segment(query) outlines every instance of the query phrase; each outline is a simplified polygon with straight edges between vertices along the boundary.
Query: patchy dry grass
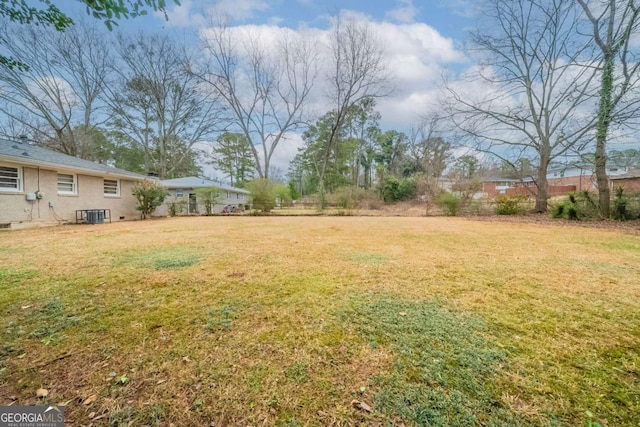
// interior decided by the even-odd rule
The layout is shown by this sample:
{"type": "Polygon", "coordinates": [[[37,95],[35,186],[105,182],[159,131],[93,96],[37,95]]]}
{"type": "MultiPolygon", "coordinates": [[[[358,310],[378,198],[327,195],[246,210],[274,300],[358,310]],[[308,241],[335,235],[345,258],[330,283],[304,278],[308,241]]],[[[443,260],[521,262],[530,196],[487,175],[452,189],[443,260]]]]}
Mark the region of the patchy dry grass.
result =
{"type": "Polygon", "coordinates": [[[0,233],[0,404],[67,404],[67,426],[170,425],[295,425],[564,426],[587,425],[586,410],[603,426],[638,426],[640,415],[640,236],[620,231],[444,218],[280,217],[198,217],[0,233]],[[37,399],[37,388],[49,389],[48,398],[37,399]]]}

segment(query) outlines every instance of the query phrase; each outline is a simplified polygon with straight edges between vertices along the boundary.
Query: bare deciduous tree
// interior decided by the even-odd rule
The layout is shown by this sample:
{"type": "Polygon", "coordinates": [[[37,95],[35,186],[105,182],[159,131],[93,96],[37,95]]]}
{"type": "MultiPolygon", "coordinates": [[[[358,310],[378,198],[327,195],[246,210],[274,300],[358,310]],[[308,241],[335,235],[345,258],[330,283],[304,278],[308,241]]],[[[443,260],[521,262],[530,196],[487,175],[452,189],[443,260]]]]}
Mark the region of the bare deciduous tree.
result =
{"type": "Polygon", "coordinates": [[[50,148],[71,155],[92,160],[103,160],[96,157],[95,127],[103,121],[98,116],[101,104],[98,99],[104,88],[110,57],[109,50],[102,34],[87,25],[75,25],[63,33],[50,28],[10,25],[3,28],[1,37],[11,42],[5,46],[12,58],[29,65],[28,71],[13,67],[0,67],[0,111],[13,121],[28,129],[33,139],[50,148]]]}
{"type": "Polygon", "coordinates": [[[579,150],[594,123],[594,118],[589,114],[590,88],[595,75],[593,67],[585,66],[583,60],[589,48],[588,44],[575,41],[581,17],[571,0],[516,0],[510,1],[490,0],[485,11],[487,27],[472,33],[472,43],[476,54],[482,55],[484,60],[471,80],[482,95],[459,92],[454,86],[447,86],[454,101],[450,105],[452,119],[456,126],[477,142],[476,149],[494,154],[503,160],[533,156],[537,165],[536,188],[536,210],[542,212],[547,210],[547,169],[553,159],[572,150],[579,150]]]}
{"type": "Polygon", "coordinates": [[[413,164],[412,167],[412,172],[421,172],[431,178],[440,178],[443,174],[451,157],[451,143],[445,140],[441,129],[443,120],[438,114],[430,114],[422,119],[418,125],[412,128],[408,138],[408,147],[413,164]]]}
{"type": "Polygon", "coordinates": [[[316,77],[315,53],[310,41],[288,29],[271,45],[247,32],[240,34],[238,29],[232,29],[223,19],[204,32],[203,40],[204,48],[208,56],[204,64],[194,64],[189,73],[207,84],[226,106],[231,125],[227,130],[241,132],[250,143],[255,160],[258,175],[262,178],[269,178],[271,159],[276,149],[287,133],[295,130],[305,123],[304,111],[316,77]]]}
{"type": "Polygon", "coordinates": [[[134,40],[120,36],[118,47],[120,61],[113,69],[119,76],[119,82],[109,90],[108,101],[114,116],[111,124],[141,148],[144,153],[145,173],[157,173],[162,179],[193,173],[195,168],[195,144],[201,142],[218,129],[220,116],[216,99],[200,87],[198,79],[186,71],[187,57],[186,50],[167,36],[141,34],[134,40]]]}
{"type": "Polygon", "coordinates": [[[596,132],[595,168],[599,194],[599,203],[602,214],[608,217],[610,210],[610,193],[606,168],[606,148],[610,126],[616,122],[623,125],[632,118],[637,118],[640,112],[640,97],[637,92],[640,86],[640,50],[632,39],[640,31],[640,4],[634,0],[577,0],[591,24],[591,34],[600,53],[600,84],[597,122],[595,126],[596,132]]]}
{"type": "Polygon", "coordinates": [[[335,17],[333,24],[330,42],[331,61],[329,74],[330,100],[333,107],[333,121],[329,135],[325,142],[323,161],[320,169],[318,186],[320,207],[325,205],[325,193],[324,182],[331,153],[335,150],[334,146],[338,141],[340,132],[353,106],[366,98],[374,99],[390,94],[390,74],[385,61],[384,52],[378,39],[368,24],[352,20],[344,21],[339,17],[335,17]]]}

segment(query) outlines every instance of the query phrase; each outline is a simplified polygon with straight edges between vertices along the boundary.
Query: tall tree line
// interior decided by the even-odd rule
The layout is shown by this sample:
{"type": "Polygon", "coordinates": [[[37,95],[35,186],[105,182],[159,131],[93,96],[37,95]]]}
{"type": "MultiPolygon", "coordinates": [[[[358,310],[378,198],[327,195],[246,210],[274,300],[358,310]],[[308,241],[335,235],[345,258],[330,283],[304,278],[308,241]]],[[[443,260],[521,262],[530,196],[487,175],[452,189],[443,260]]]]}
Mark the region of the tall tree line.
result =
{"type": "Polygon", "coordinates": [[[437,116],[429,116],[416,125],[409,136],[396,130],[382,130],[379,123],[380,113],[375,109],[376,103],[374,98],[365,98],[352,106],[345,112],[339,131],[332,133],[332,127],[336,122],[336,111],[328,112],[311,125],[303,135],[304,143],[290,165],[288,176],[295,190],[303,196],[318,193],[321,182],[326,192],[333,192],[342,187],[355,187],[380,192],[386,178],[397,179],[425,177],[436,179],[443,177],[447,168],[453,161],[452,144],[448,142],[441,128],[442,124],[437,116]],[[329,144],[330,137],[334,141],[329,144]]]}

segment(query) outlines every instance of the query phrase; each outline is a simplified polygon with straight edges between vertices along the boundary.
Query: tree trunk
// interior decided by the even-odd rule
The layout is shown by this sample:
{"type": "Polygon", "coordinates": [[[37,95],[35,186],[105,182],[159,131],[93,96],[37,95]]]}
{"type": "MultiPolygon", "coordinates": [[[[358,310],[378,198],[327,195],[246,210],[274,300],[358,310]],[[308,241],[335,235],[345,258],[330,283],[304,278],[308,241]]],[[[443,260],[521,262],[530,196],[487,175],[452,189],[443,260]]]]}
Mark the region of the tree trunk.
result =
{"type": "Polygon", "coordinates": [[[536,182],[537,188],[535,210],[538,213],[543,213],[547,211],[548,193],[548,186],[547,175],[548,165],[550,161],[550,157],[549,153],[541,152],[540,155],[540,165],[538,169],[537,184],[536,182]]]}
{"type": "Polygon", "coordinates": [[[319,199],[318,202],[318,209],[319,211],[323,211],[326,207],[327,203],[326,198],[326,192],[324,184],[324,179],[320,179],[318,183],[318,188],[317,186],[319,199]]]}
{"type": "Polygon", "coordinates": [[[608,179],[606,169],[606,146],[608,130],[611,122],[612,104],[614,57],[611,53],[605,56],[605,61],[602,74],[600,100],[596,130],[595,172],[598,189],[600,211],[603,217],[608,218],[610,214],[610,193],[608,179]]]}

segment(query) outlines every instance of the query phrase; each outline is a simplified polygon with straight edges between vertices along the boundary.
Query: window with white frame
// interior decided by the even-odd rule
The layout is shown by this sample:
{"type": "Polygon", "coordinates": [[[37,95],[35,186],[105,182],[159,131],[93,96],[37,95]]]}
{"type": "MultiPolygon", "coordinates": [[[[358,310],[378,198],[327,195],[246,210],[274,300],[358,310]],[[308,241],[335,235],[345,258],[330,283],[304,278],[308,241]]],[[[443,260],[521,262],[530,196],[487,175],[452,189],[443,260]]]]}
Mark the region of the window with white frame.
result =
{"type": "Polygon", "coordinates": [[[184,196],[184,189],[179,188],[175,190],[176,192],[176,197],[179,198],[183,198],[184,196]]]}
{"type": "Polygon", "coordinates": [[[77,194],[77,176],[73,174],[58,174],[57,179],[57,190],[58,194],[67,195],[73,195],[77,194]]]}
{"type": "Polygon", "coordinates": [[[15,167],[0,165],[0,191],[21,192],[23,183],[22,180],[22,169],[19,167],[15,167]]]}
{"type": "Polygon", "coordinates": [[[226,198],[227,200],[231,198],[230,196],[230,192],[228,191],[226,191],[226,198]]]}
{"type": "Polygon", "coordinates": [[[115,197],[120,195],[120,189],[119,182],[118,180],[104,179],[104,195],[107,196],[111,197],[115,197]]]}

